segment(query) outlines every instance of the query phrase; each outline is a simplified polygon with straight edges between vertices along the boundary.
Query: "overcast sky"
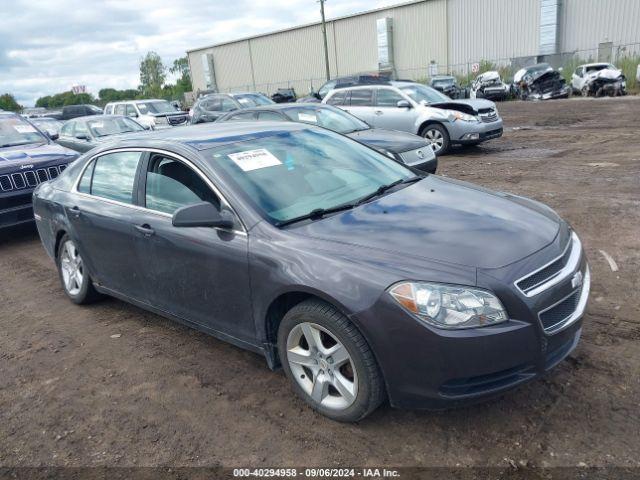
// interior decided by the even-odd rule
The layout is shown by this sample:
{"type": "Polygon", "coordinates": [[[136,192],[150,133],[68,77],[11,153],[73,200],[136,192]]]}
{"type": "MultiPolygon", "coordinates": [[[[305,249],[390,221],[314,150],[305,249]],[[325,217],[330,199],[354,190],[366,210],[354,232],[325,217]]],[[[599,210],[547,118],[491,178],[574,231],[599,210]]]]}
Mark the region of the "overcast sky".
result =
{"type": "MultiPolygon", "coordinates": [[[[89,0],[0,0],[0,93],[12,93],[23,106],[32,106],[38,97],[69,90],[72,85],[85,85],[95,96],[100,88],[111,87],[121,89],[138,87],[139,60],[149,50],[157,51],[167,66],[190,49],[319,20],[319,2],[311,0],[89,0]]],[[[400,3],[401,0],[328,0],[325,7],[327,18],[334,17],[400,3]]]]}

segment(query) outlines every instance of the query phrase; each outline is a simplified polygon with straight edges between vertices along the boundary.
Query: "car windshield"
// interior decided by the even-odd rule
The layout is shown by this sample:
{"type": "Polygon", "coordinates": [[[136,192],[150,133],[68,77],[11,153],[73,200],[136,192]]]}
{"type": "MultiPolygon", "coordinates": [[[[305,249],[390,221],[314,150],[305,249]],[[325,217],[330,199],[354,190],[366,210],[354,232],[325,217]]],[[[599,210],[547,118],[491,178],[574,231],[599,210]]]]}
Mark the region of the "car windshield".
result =
{"type": "Polygon", "coordinates": [[[429,104],[434,103],[447,102],[451,100],[450,98],[434,89],[425,85],[417,84],[410,84],[399,88],[411,98],[418,103],[425,102],[429,104]]]}
{"type": "Polygon", "coordinates": [[[320,108],[314,107],[295,107],[284,110],[284,113],[293,121],[318,125],[333,131],[344,134],[370,129],[369,125],[355,117],[337,108],[329,107],[324,107],[320,108]]]}
{"type": "Polygon", "coordinates": [[[32,125],[17,115],[0,115],[0,148],[37,143],[46,143],[47,139],[32,125]]]}
{"type": "Polygon", "coordinates": [[[265,105],[270,105],[276,103],[262,94],[255,94],[238,94],[233,96],[239,103],[245,107],[251,107],[265,105]]]}
{"type": "Polygon", "coordinates": [[[95,120],[88,120],[86,123],[93,136],[98,137],[102,137],[132,132],[143,131],[144,128],[134,121],[125,117],[117,117],[115,118],[103,118],[95,120]]]}
{"type": "Polygon", "coordinates": [[[155,101],[151,102],[141,102],[136,104],[141,114],[152,114],[171,113],[179,111],[172,105],[166,101],[155,101]]]}
{"type": "Polygon", "coordinates": [[[420,178],[398,163],[356,142],[331,131],[312,128],[302,130],[281,132],[268,136],[257,136],[248,141],[237,142],[209,150],[205,153],[215,164],[230,184],[235,184],[261,215],[272,223],[277,224],[307,215],[315,210],[332,208],[349,204],[375,192],[382,186],[412,178],[420,178]]]}
{"type": "Polygon", "coordinates": [[[586,72],[593,72],[602,70],[607,69],[615,69],[615,66],[614,66],[610,64],[601,64],[599,65],[594,65],[586,67],[586,72]]]}

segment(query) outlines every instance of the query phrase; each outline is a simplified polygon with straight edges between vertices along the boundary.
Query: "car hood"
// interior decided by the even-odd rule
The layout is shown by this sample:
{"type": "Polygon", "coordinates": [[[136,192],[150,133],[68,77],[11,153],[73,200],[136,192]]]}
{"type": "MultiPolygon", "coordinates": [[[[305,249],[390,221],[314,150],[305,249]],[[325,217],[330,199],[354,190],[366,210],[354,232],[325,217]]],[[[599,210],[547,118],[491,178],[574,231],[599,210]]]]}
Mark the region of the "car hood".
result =
{"type": "Polygon", "coordinates": [[[413,134],[399,131],[372,128],[364,130],[356,131],[346,135],[375,149],[384,149],[395,153],[399,153],[418,149],[429,145],[423,138],[413,134]]]}
{"type": "Polygon", "coordinates": [[[484,99],[462,99],[448,102],[432,103],[427,106],[431,107],[452,110],[454,110],[473,115],[477,115],[480,109],[486,109],[495,108],[494,102],[484,99]]]}
{"type": "Polygon", "coordinates": [[[498,268],[515,262],[543,248],[552,242],[559,231],[562,221],[551,209],[535,201],[503,193],[494,192],[466,183],[431,175],[426,179],[351,210],[292,229],[295,233],[318,239],[337,242],[367,249],[375,249],[393,252],[406,257],[416,256],[436,261],[481,268],[498,268]]]}
{"type": "Polygon", "coordinates": [[[60,159],[67,162],[76,158],[78,153],[54,143],[38,145],[40,144],[22,145],[14,147],[0,148],[0,168],[7,166],[11,163],[31,164],[42,163],[57,159],[60,159]]]}

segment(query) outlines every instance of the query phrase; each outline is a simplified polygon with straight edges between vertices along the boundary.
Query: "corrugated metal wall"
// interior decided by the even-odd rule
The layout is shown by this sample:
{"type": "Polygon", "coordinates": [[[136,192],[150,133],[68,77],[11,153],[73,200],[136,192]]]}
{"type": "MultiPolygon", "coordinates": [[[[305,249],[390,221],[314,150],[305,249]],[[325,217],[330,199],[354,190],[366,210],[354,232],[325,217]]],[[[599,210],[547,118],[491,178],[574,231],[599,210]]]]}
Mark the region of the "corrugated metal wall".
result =
{"type": "Polygon", "coordinates": [[[612,42],[616,45],[640,43],[640,0],[563,0],[563,11],[561,23],[560,48],[565,51],[592,49],[597,49],[599,42],[612,42]]]}
{"type": "Polygon", "coordinates": [[[537,54],[539,35],[539,0],[449,0],[447,12],[448,16],[448,29],[449,63],[458,70],[467,64],[484,60],[496,60],[537,54]]]}
{"type": "MultiPolygon", "coordinates": [[[[364,14],[328,21],[327,29],[331,76],[377,70],[376,20],[385,17],[393,18],[393,48],[395,69],[399,77],[416,79],[427,76],[429,63],[436,62],[440,74],[450,71],[466,74],[469,64],[483,60],[503,64],[516,57],[534,57],[539,54],[540,30],[540,0],[422,0],[364,14]]],[[[305,94],[311,85],[317,89],[324,81],[324,57],[320,25],[312,25],[189,52],[194,90],[206,88],[201,58],[202,53],[213,52],[216,77],[219,90],[254,89],[271,94],[279,87],[293,86],[299,94],[305,94]]],[[[640,42],[640,33],[637,22],[640,17],[640,0],[562,0],[560,27],[559,52],[586,49],[597,49],[598,43],[608,41],[618,44],[640,42]]]]}

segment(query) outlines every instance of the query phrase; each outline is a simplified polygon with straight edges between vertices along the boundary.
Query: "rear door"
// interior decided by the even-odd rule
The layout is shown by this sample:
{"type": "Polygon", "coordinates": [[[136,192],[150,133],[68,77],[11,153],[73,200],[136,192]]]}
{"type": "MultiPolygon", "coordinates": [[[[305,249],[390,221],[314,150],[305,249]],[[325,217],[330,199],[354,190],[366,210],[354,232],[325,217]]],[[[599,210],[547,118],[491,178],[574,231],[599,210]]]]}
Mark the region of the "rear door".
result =
{"type": "Polygon", "coordinates": [[[383,87],[376,89],[375,107],[373,113],[372,125],[376,128],[404,131],[414,133],[414,114],[415,110],[405,107],[401,108],[397,106],[399,101],[405,101],[409,103],[405,98],[393,89],[383,87]]]}
{"type": "Polygon", "coordinates": [[[350,95],[345,101],[344,105],[340,107],[357,117],[371,125],[373,125],[374,115],[374,88],[357,88],[349,90],[350,95]]]}
{"type": "Polygon", "coordinates": [[[147,302],[146,292],[140,276],[140,267],[135,243],[138,239],[138,233],[134,227],[142,222],[142,210],[136,205],[138,196],[134,195],[137,180],[138,170],[143,153],[139,151],[120,151],[101,155],[88,164],[79,181],[72,206],[68,208],[66,213],[72,228],[72,234],[89,268],[92,278],[101,285],[113,291],[142,302],[147,302]]]}
{"type": "Polygon", "coordinates": [[[249,294],[248,239],[239,220],[235,228],[228,230],[198,227],[190,228],[177,228],[172,225],[172,215],[178,208],[203,201],[209,202],[220,208],[229,208],[203,173],[187,160],[176,155],[165,153],[152,153],[142,169],[139,201],[146,209],[138,225],[138,255],[145,267],[144,272],[148,296],[155,307],[183,319],[246,341],[252,341],[255,337],[255,327],[252,320],[249,294]]]}

